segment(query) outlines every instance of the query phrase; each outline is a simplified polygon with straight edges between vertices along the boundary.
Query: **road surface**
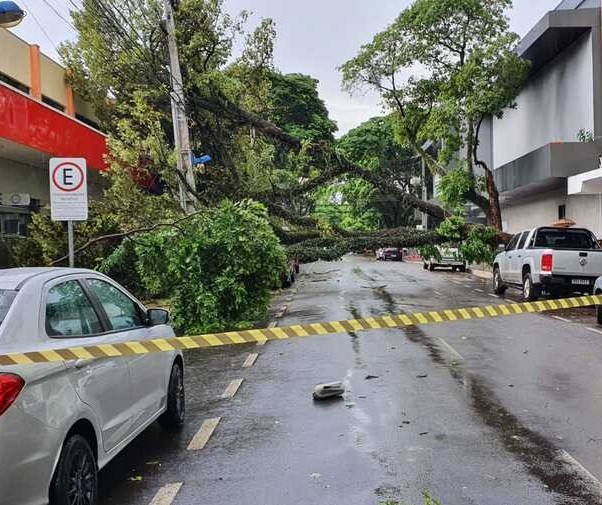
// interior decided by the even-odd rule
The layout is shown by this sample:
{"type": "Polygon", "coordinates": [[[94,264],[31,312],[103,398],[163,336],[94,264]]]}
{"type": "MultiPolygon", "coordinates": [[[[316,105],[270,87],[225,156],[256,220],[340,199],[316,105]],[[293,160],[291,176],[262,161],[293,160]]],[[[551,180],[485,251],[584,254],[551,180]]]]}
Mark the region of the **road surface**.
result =
{"type": "MultiPolygon", "coordinates": [[[[214,349],[186,354],[187,422],[183,432],[169,436],[153,425],[100,473],[101,504],[168,505],[200,504],[269,505],[375,505],[388,501],[419,505],[424,490],[447,505],[602,504],[602,332],[596,328],[592,309],[574,309],[555,313],[518,315],[509,317],[318,337],[214,349]],[[317,404],[310,395],[315,384],[344,379],[348,389],[343,399],[317,404]]],[[[491,294],[488,281],[459,273],[426,271],[416,264],[381,262],[358,256],[347,256],[344,261],[303,266],[297,284],[274,300],[272,324],[283,325],[505,303],[491,294]]],[[[518,299],[518,293],[507,292],[510,299],[518,299]]]]}

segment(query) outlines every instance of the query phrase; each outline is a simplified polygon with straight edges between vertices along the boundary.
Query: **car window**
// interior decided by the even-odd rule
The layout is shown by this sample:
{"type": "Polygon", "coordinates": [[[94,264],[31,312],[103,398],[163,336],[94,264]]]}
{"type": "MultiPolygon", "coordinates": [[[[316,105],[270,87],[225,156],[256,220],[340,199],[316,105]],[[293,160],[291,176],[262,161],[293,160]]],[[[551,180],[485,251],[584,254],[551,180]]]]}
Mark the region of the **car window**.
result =
{"type": "Polygon", "coordinates": [[[69,336],[87,336],[101,333],[103,329],[99,318],[86,294],[77,280],[71,280],[54,286],[49,290],[46,302],[45,315],[45,327],[47,335],[52,337],[69,336]]]}
{"type": "Polygon", "coordinates": [[[525,245],[527,239],[530,232],[528,231],[527,231],[522,234],[520,239],[518,243],[517,249],[523,249],[525,245]]]}
{"type": "Polygon", "coordinates": [[[598,244],[594,236],[586,230],[551,229],[540,229],[535,240],[535,248],[566,249],[598,249],[598,244]]]}
{"type": "Polygon", "coordinates": [[[0,326],[5,318],[11,306],[13,301],[16,297],[17,291],[11,290],[6,290],[0,289],[0,326]]]}
{"type": "Polygon", "coordinates": [[[107,282],[97,279],[88,279],[87,281],[106,313],[113,330],[122,330],[139,327],[144,325],[140,309],[134,301],[124,293],[107,282]]]}
{"type": "Polygon", "coordinates": [[[516,234],[511,240],[508,244],[506,248],[506,251],[512,251],[515,247],[518,241],[521,234],[516,234]]]}

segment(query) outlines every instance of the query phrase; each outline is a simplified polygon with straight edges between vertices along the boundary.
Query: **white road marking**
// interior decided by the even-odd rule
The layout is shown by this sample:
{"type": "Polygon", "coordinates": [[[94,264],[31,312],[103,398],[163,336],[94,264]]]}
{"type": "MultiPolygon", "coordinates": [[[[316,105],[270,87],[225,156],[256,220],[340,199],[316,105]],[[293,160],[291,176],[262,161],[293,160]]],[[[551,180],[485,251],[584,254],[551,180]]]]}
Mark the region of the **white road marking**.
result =
{"type": "Polygon", "coordinates": [[[202,450],[206,445],[221,419],[219,416],[218,418],[214,418],[205,420],[198,431],[193,438],[189,444],[186,450],[202,450]]]}
{"type": "Polygon", "coordinates": [[[182,482],[173,483],[167,484],[160,488],[150,503],[150,505],[171,505],[183,484],[182,482]]]}
{"type": "Polygon", "coordinates": [[[600,496],[602,496],[602,483],[586,468],[578,461],[574,458],[567,452],[561,449],[557,451],[560,459],[564,460],[564,464],[575,467],[581,477],[586,483],[590,485],[593,490],[600,496]]]}
{"type": "Polygon", "coordinates": [[[460,360],[464,361],[464,357],[459,353],[447,342],[442,338],[437,338],[437,340],[440,346],[445,348],[451,355],[460,360]]]}
{"type": "Polygon", "coordinates": [[[251,353],[253,354],[249,354],[249,355],[245,361],[242,366],[242,368],[249,368],[253,366],[258,357],[258,353],[251,353]]]}
{"type": "Polygon", "coordinates": [[[441,293],[438,291],[434,290],[435,295],[438,296],[443,296],[442,293],[441,293]]]}
{"type": "Polygon", "coordinates": [[[593,332],[599,334],[601,334],[602,336],[602,331],[598,329],[594,328],[588,328],[590,327],[586,328],[588,331],[593,332]]]}
{"type": "Polygon", "coordinates": [[[552,315],[553,318],[566,323],[570,323],[572,322],[568,319],[560,316],[554,315],[552,315]]]}
{"type": "Polygon", "coordinates": [[[482,293],[485,293],[485,291],[478,288],[475,288],[475,291],[482,293]]]}
{"type": "Polygon", "coordinates": [[[495,298],[499,298],[497,299],[502,298],[499,295],[489,293],[488,296],[495,298]]]}
{"type": "Polygon", "coordinates": [[[244,379],[240,378],[242,379],[236,379],[231,381],[224,392],[221,396],[222,400],[223,399],[233,398],[238,390],[242,384],[244,379]]]}

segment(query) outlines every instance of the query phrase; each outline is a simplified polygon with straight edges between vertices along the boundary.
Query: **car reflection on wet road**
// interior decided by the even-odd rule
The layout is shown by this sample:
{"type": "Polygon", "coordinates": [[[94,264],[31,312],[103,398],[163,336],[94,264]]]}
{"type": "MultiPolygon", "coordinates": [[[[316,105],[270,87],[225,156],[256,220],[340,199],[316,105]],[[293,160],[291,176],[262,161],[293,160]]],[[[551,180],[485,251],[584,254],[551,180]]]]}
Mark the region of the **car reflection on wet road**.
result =
{"type": "MultiPolygon", "coordinates": [[[[373,505],[389,500],[418,505],[425,489],[446,504],[602,504],[602,392],[602,346],[591,309],[573,309],[562,313],[532,314],[399,329],[326,336],[187,353],[188,419],[183,433],[169,436],[152,427],[101,473],[101,504],[169,505],[205,503],[247,505],[373,505]],[[347,389],[343,399],[318,403],[310,396],[316,384],[344,379],[347,389]]],[[[377,262],[372,258],[349,256],[341,262],[305,265],[295,287],[273,302],[279,326],[371,316],[504,303],[490,295],[489,282],[461,273],[423,271],[421,264],[377,262]]]]}

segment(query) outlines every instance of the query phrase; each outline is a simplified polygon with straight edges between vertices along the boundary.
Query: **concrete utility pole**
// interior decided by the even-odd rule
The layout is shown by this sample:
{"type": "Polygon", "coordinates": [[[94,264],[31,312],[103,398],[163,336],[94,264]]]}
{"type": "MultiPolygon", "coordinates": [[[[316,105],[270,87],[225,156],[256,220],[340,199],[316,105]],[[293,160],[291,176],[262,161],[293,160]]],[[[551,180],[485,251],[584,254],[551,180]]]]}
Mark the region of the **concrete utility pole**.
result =
{"type": "Polygon", "coordinates": [[[172,0],[164,0],[165,12],[165,29],[167,33],[170,62],[171,84],[172,89],[171,100],[175,147],[178,154],[177,167],[180,174],[179,186],[180,202],[183,210],[187,213],[192,213],[195,209],[194,204],[196,200],[195,196],[188,190],[187,185],[191,190],[196,191],[196,186],[193,171],[189,132],[185,107],[182,79],[177,46],[172,0]],[[185,185],[182,179],[186,181],[185,185]]]}

